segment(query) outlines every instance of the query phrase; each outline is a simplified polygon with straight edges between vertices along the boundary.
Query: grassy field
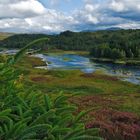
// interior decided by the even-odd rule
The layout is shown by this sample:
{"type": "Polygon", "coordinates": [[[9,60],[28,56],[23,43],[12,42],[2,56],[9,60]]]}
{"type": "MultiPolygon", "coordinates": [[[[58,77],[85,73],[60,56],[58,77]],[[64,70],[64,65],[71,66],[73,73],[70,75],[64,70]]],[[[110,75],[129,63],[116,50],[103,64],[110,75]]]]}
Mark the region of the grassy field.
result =
{"type": "Polygon", "coordinates": [[[87,128],[93,127],[97,127],[101,128],[100,132],[102,137],[106,138],[108,140],[116,139],[117,140],[124,140],[125,136],[127,138],[125,140],[132,140],[130,139],[136,140],[140,138],[139,131],[140,133],[140,128],[139,124],[140,120],[140,86],[132,84],[127,82],[121,81],[115,77],[110,76],[106,75],[99,71],[95,73],[89,74],[85,74],[78,70],[46,70],[34,68],[35,66],[47,65],[38,58],[26,56],[19,63],[14,66],[21,72],[24,78],[23,81],[26,89],[36,92],[40,91],[43,94],[48,94],[52,98],[56,97],[61,91],[66,95],[70,97],[69,99],[69,103],[74,104],[78,107],[76,114],[83,110],[87,110],[92,109],[87,116],[83,118],[83,120],[87,128]]]}
{"type": "Polygon", "coordinates": [[[0,40],[2,40],[6,38],[8,38],[8,37],[13,35],[13,33],[0,33],[0,40]]]}
{"type": "MultiPolygon", "coordinates": [[[[86,128],[100,128],[100,132],[101,136],[108,140],[140,140],[140,86],[132,84],[128,82],[121,81],[116,77],[111,76],[107,75],[100,71],[96,71],[95,73],[87,74],[84,73],[79,70],[47,70],[34,68],[38,66],[43,66],[47,64],[41,61],[41,59],[29,56],[25,56],[20,62],[15,65],[16,69],[21,73],[21,78],[24,84],[24,88],[32,92],[38,93],[47,94],[53,99],[61,93],[65,94],[65,95],[69,96],[68,104],[75,104],[78,108],[75,114],[76,114],[84,110],[92,110],[86,116],[82,118],[86,128]]],[[[80,51],[72,52],[74,51],[67,51],[67,53],[72,54],[76,54],[84,56],[88,56],[88,52],[80,51]]],[[[55,53],[60,54],[65,53],[65,51],[57,50],[53,51],[49,50],[48,51],[44,51],[40,53],[55,53]]],[[[0,62],[6,61],[6,57],[0,57],[0,62]]],[[[68,61],[67,57],[64,61],[68,61]]]]}
{"type": "Polygon", "coordinates": [[[130,66],[140,66],[140,59],[126,59],[122,60],[124,59],[120,60],[114,60],[106,58],[92,58],[90,59],[96,62],[97,62],[101,63],[99,62],[104,63],[109,63],[118,64],[122,64],[130,66]]]}
{"type": "MultiPolygon", "coordinates": [[[[85,74],[80,71],[76,70],[49,70],[37,69],[33,68],[36,66],[45,65],[45,63],[40,60],[41,59],[30,57],[31,58],[25,57],[17,66],[22,72],[25,76],[25,82],[27,87],[31,85],[35,86],[35,88],[43,92],[43,93],[47,93],[55,96],[55,94],[60,93],[58,92],[62,91],[66,94],[71,95],[78,94],[81,98],[85,96],[93,96],[97,97],[97,96],[103,99],[107,99],[111,100],[111,107],[118,110],[128,111],[133,112],[140,115],[140,105],[139,101],[140,97],[140,86],[138,85],[134,85],[130,83],[121,81],[115,77],[110,76],[102,74],[102,73],[97,71],[96,73],[90,74],[85,74]],[[120,102],[117,105],[116,102],[120,102]]],[[[94,101],[93,103],[93,107],[95,105],[94,101]]],[[[98,103],[97,101],[97,105],[98,107],[98,103]]],[[[73,97],[76,98],[78,97],[73,97]]]]}
{"type": "Polygon", "coordinates": [[[93,58],[93,57],[89,55],[89,51],[65,51],[57,49],[53,50],[46,50],[39,52],[45,54],[51,54],[52,52],[53,56],[55,54],[59,55],[60,54],[66,54],[64,53],[68,54],[72,54],[81,55],[87,57],[91,57],[89,58],[95,62],[102,63],[108,63],[124,65],[133,66],[140,66],[140,60],[139,58],[135,59],[131,58],[132,59],[120,59],[116,60],[105,58],[93,58]]]}
{"type": "Polygon", "coordinates": [[[75,51],[66,51],[58,49],[52,49],[54,50],[48,49],[50,50],[46,50],[40,51],[40,53],[45,54],[55,54],[59,55],[60,53],[60,55],[65,54],[73,54],[85,56],[89,56],[89,51],[77,51],[79,50],[75,51]]]}

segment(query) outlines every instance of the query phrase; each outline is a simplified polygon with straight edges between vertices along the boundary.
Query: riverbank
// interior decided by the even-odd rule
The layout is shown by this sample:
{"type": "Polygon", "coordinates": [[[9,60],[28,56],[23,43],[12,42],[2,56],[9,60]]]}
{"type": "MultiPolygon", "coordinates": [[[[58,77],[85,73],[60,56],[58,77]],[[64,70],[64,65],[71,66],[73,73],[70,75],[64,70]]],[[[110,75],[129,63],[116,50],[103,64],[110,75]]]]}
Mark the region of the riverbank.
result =
{"type": "Polygon", "coordinates": [[[131,59],[123,60],[115,60],[104,58],[95,58],[91,57],[91,60],[95,62],[102,63],[106,63],[119,64],[130,66],[140,66],[140,60],[136,59],[138,60],[133,59],[135,60],[131,59]]]}
{"type": "Polygon", "coordinates": [[[43,93],[47,93],[53,95],[62,91],[66,94],[69,95],[73,94],[78,94],[81,96],[88,96],[86,95],[95,96],[99,96],[115,100],[118,99],[120,100],[120,97],[122,97],[123,102],[117,105],[120,111],[121,110],[126,110],[130,109],[130,111],[134,112],[140,115],[139,112],[140,105],[139,103],[140,91],[140,87],[139,85],[135,85],[128,82],[122,81],[120,81],[117,77],[106,75],[99,71],[94,72],[96,73],[86,74],[78,70],[53,70],[37,69],[33,67],[39,66],[43,64],[41,60],[39,58],[29,57],[25,57],[20,63],[16,65],[17,69],[18,69],[24,74],[25,78],[25,84],[28,88],[32,85],[36,87],[34,88],[43,92],[43,93]],[[128,102],[128,101],[125,100],[129,100],[129,105],[128,102]]]}
{"type": "Polygon", "coordinates": [[[74,54],[83,56],[88,57],[93,61],[95,62],[102,63],[106,63],[119,64],[129,66],[140,66],[140,60],[138,59],[127,59],[123,60],[125,59],[119,60],[121,59],[116,60],[105,58],[93,58],[89,53],[89,51],[66,51],[58,49],[54,49],[56,50],[44,50],[39,53],[46,54],[52,54],[50,53],[54,54],[58,54],[56,55],[61,54],[59,55],[64,54],[74,54]]]}
{"type": "Polygon", "coordinates": [[[55,49],[51,50],[42,50],[37,53],[46,54],[55,54],[59,55],[60,53],[60,55],[65,54],[74,54],[83,56],[88,57],[89,57],[89,52],[87,51],[66,51],[58,49],[55,49]]]}
{"type": "Polygon", "coordinates": [[[139,113],[140,103],[139,105],[140,91],[140,86],[138,85],[131,84],[131,83],[119,80],[117,77],[106,75],[99,70],[93,73],[87,74],[86,74],[79,70],[54,70],[38,69],[34,68],[40,66],[44,66],[47,64],[38,58],[27,56],[21,60],[21,62],[16,65],[16,68],[23,74],[25,78],[24,80],[27,87],[28,88],[30,88],[30,86],[35,86],[34,90],[40,90],[41,92],[50,94],[55,96],[55,94],[61,92],[59,91],[63,91],[65,94],[70,95],[78,94],[81,96],[99,96],[103,98],[108,98],[112,100],[120,100],[120,98],[122,98],[122,102],[115,107],[112,108],[116,108],[121,111],[128,111],[133,112],[140,115],[139,113]]]}
{"type": "Polygon", "coordinates": [[[100,63],[93,61],[93,63],[89,57],[88,57],[87,53],[84,52],[60,51],[56,52],[49,52],[45,53],[41,52],[41,53],[34,55],[39,58],[48,63],[48,64],[47,68],[46,66],[38,67],[39,68],[53,70],[69,70],[73,69],[82,71],[85,73],[90,73],[98,71],[102,71],[105,74],[111,75],[115,76],[124,81],[128,81],[136,84],[140,84],[140,75],[139,68],[137,67],[129,67],[131,66],[109,63],[100,63]],[[84,55],[81,55],[82,54],[84,55]]]}
{"type": "Polygon", "coordinates": [[[140,125],[138,124],[140,115],[139,108],[140,110],[140,101],[139,103],[140,95],[140,86],[132,84],[128,82],[120,81],[117,77],[109,76],[104,74],[99,71],[90,74],[86,74],[78,70],[53,70],[37,69],[33,67],[42,65],[42,61],[38,58],[30,57],[26,57],[19,62],[16,66],[17,68],[24,76],[23,82],[25,83],[25,88],[34,91],[34,92],[39,91],[43,94],[47,94],[54,99],[60,92],[70,97],[69,102],[71,104],[75,104],[78,108],[76,113],[85,110],[93,109],[90,113],[83,118],[83,122],[85,123],[87,128],[94,126],[101,128],[101,136],[108,138],[108,137],[112,139],[119,137],[123,131],[124,132],[130,134],[129,130],[137,131],[133,133],[132,132],[132,136],[136,136],[136,132],[139,130],[134,127],[140,125]],[[122,131],[116,131],[120,129],[122,131]]]}

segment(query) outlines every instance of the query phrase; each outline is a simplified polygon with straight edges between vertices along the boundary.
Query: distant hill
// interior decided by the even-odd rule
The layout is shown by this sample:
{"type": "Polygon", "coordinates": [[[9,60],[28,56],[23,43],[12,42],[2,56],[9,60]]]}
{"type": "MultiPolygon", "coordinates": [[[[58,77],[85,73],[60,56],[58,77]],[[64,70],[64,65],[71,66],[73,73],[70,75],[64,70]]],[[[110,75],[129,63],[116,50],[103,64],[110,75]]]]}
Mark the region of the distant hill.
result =
{"type": "Polygon", "coordinates": [[[114,27],[110,28],[103,29],[97,30],[98,29],[91,30],[84,30],[80,32],[91,32],[104,31],[111,31],[124,30],[121,28],[117,27],[114,27]]]}
{"type": "Polygon", "coordinates": [[[6,39],[7,38],[15,34],[13,33],[8,33],[0,32],[0,40],[6,39]]]}
{"type": "Polygon", "coordinates": [[[124,30],[124,29],[117,27],[114,27],[110,28],[105,29],[111,31],[123,30],[124,30]]]}
{"type": "Polygon", "coordinates": [[[14,35],[10,34],[5,34],[5,37],[2,33],[3,37],[4,38],[0,40],[0,46],[4,48],[21,48],[23,47],[30,42],[36,39],[44,37],[48,37],[48,35],[42,34],[12,34],[14,35]]]}
{"type": "Polygon", "coordinates": [[[134,57],[138,58],[140,55],[140,30],[131,30],[113,29],[115,28],[107,30],[92,32],[78,32],[66,31],[61,33],[57,35],[36,34],[19,34],[13,35],[8,37],[3,35],[6,38],[0,41],[0,45],[1,47],[10,48],[21,48],[27,44],[28,43],[36,39],[44,37],[48,37],[50,40],[46,43],[41,44],[37,45],[37,47],[45,49],[53,49],[72,50],[84,50],[89,51],[93,50],[97,55],[96,50],[100,51],[97,53],[104,55],[102,50],[115,52],[117,55],[117,52],[121,52],[121,56],[133,58],[134,57]],[[97,49],[100,48],[99,50],[97,49]]]}

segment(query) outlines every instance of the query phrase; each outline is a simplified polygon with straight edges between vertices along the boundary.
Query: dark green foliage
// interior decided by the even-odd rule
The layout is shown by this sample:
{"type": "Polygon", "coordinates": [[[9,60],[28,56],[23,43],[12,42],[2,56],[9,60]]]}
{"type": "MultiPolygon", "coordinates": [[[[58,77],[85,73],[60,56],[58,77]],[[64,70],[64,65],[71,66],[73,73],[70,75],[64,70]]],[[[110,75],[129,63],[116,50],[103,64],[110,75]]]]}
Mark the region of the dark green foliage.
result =
{"type": "Polygon", "coordinates": [[[23,75],[19,75],[13,66],[13,65],[23,54],[27,48],[27,46],[29,47],[35,43],[45,39],[42,39],[32,42],[24,48],[17,54],[6,63],[2,63],[0,66],[0,112],[0,140],[29,140],[33,139],[38,140],[79,140],[86,139],[99,140],[102,138],[98,137],[98,129],[85,129],[84,123],[80,122],[80,118],[86,113],[82,113],[77,116],[72,115],[76,110],[75,106],[68,104],[67,99],[61,92],[60,96],[54,99],[50,98],[47,94],[40,93],[39,91],[31,91],[24,88],[23,79],[23,75]],[[11,62],[13,63],[8,63],[11,62]]]}
{"type": "Polygon", "coordinates": [[[92,49],[90,54],[95,57],[98,58],[104,58],[117,59],[121,59],[126,58],[126,54],[125,51],[114,48],[112,49],[107,45],[100,45],[102,46],[95,47],[92,49]]]}
{"type": "MultiPolygon", "coordinates": [[[[2,46],[8,48],[22,48],[29,43],[34,40],[46,37],[48,37],[48,36],[41,34],[18,34],[14,35],[0,42],[0,45],[2,42],[2,46]]],[[[43,46],[44,43],[39,44],[42,46],[43,46]]],[[[35,44],[34,44],[35,47],[39,46],[35,44]]]]}
{"type": "Polygon", "coordinates": [[[14,62],[16,62],[20,59],[19,58],[23,56],[27,50],[35,44],[39,44],[38,43],[48,40],[47,41],[50,39],[43,37],[45,38],[38,39],[28,44],[17,53],[14,57],[14,62]]]}
{"type": "Polygon", "coordinates": [[[108,31],[88,32],[81,32],[77,33],[69,31],[66,31],[58,35],[54,35],[34,34],[27,34],[15,35],[4,40],[0,42],[0,46],[8,48],[21,48],[25,46],[25,44],[26,44],[35,39],[37,39],[41,37],[49,37],[50,39],[51,40],[46,43],[42,43],[38,46],[39,48],[48,49],[52,49],[73,50],[85,50],[90,51],[93,56],[96,57],[114,58],[114,55],[118,57],[114,59],[123,58],[140,58],[140,42],[139,37],[140,39],[140,30],[119,30],[117,31],[108,31]],[[97,52],[97,54],[94,53],[97,52]]]}

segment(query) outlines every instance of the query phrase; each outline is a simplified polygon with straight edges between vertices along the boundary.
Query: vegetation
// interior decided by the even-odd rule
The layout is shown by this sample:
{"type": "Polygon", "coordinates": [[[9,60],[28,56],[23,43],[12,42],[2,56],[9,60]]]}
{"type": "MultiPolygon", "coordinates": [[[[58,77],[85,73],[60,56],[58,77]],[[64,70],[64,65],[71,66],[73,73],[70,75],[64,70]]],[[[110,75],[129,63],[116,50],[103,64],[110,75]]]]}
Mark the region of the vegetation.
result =
{"type": "MultiPolygon", "coordinates": [[[[106,58],[115,59],[119,59],[126,58],[126,54],[125,51],[114,48],[112,49],[107,45],[104,45],[100,46],[93,48],[90,54],[97,58],[106,58]]],[[[132,53],[131,56],[132,58],[132,53]]]]}
{"type": "MultiPolygon", "coordinates": [[[[33,139],[62,140],[66,138],[71,140],[80,139],[100,139],[99,135],[108,140],[140,140],[140,101],[139,103],[140,95],[140,86],[131,84],[131,83],[121,81],[115,77],[105,75],[100,71],[90,74],[85,74],[77,70],[65,71],[67,70],[52,70],[34,69],[34,67],[44,65],[44,63],[40,59],[28,56],[24,56],[24,59],[19,59],[22,54],[27,50],[22,48],[22,53],[18,53],[14,58],[8,60],[6,64],[3,64],[6,58],[1,56],[0,61],[1,62],[0,67],[0,110],[1,110],[0,117],[0,139],[4,140],[11,139],[33,139]],[[65,94],[65,96],[63,95],[62,90],[65,94]]],[[[56,52],[61,53],[61,51],[58,52],[57,48],[65,50],[83,50],[91,51],[93,47],[108,48],[107,37],[109,42],[110,37],[116,34],[121,35],[121,38],[126,37],[130,41],[138,41],[139,30],[130,30],[126,31],[123,30],[119,31],[104,31],[92,33],[82,33],[64,32],[59,35],[49,36],[50,40],[47,44],[38,40],[34,42],[40,45],[30,43],[32,44],[29,45],[41,47],[46,50],[46,47],[51,53],[55,49],[56,52]],[[76,43],[75,37],[79,38],[82,35],[81,42],[81,49],[76,43]],[[86,42],[92,43],[92,46],[86,42]],[[74,41],[70,41],[73,37],[74,41]],[[94,39],[95,35],[97,39],[94,39]],[[96,44],[93,44],[95,40],[96,44]]],[[[1,46],[9,47],[17,47],[21,48],[32,40],[40,38],[40,35],[17,35],[1,41],[1,46]],[[23,38],[23,41],[20,45],[20,43],[23,38]]],[[[133,62],[139,61],[139,57],[129,59],[129,63],[133,64],[133,62]]],[[[87,53],[80,51],[77,52],[80,54],[87,55],[87,53]]],[[[44,41],[45,35],[41,35],[44,41]]],[[[119,38],[115,40],[119,43],[119,38]]],[[[122,59],[126,59],[123,55],[122,59]]],[[[26,48],[31,47],[27,45],[26,48]]],[[[110,58],[113,59],[117,58],[110,58]]]]}
{"type": "Polygon", "coordinates": [[[7,38],[15,34],[11,33],[1,33],[0,31],[0,40],[6,39],[7,38]]]}
{"type": "Polygon", "coordinates": [[[44,95],[38,91],[30,90],[26,90],[23,83],[23,75],[18,72],[14,67],[14,65],[23,55],[27,49],[35,43],[38,43],[47,39],[45,38],[42,39],[38,39],[28,45],[27,45],[19,52],[15,56],[8,59],[6,63],[1,63],[0,66],[0,95],[0,139],[3,140],[24,140],[30,139],[53,140],[79,140],[86,139],[99,140],[101,139],[98,135],[99,130],[94,128],[90,129],[85,128],[84,124],[81,120],[81,118],[88,113],[84,111],[79,113],[79,114],[74,116],[73,114],[76,110],[75,106],[68,104],[67,100],[68,98],[62,94],[52,99],[46,94],[44,95]]]}
{"type": "MultiPolygon", "coordinates": [[[[14,35],[9,37],[5,39],[0,42],[0,46],[7,48],[17,48],[21,49],[22,48],[27,44],[28,44],[34,40],[41,38],[48,37],[47,35],[37,34],[16,34],[14,35]]],[[[38,44],[39,45],[34,44],[34,48],[37,48],[38,45],[40,49],[40,46],[44,46],[42,45],[46,43],[44,42],[42,42],[38,44]]]]}
{"type": "Polygon", "coordinates": [[[38,90],[42,91],[42,93],[47,93],[53,99],[57,97],[59,92],[63,91],[66,96],[70,97],[68,100],[70,104],[75,104],[78,108],[74,114],[77,114],[82,111],[94,109],[84,117],[82,119],[86,126],[86,128],[100,128],[100,135],[106,139],[109,140],[115,139],[120,140],[139,140],[140,127],[139,123],[140,119],[140,101],[139,103],[140,95],[140,86],[131,84],[127,82],[123,82],[115,77],[105,75],[98,71],[92,74],[85,74],[79,71],[75,70],[70,71],[64,70],[53,70],[33,69],[34,65],[34,59],[37,63],[35,64],[39,66],[43,63],[37,58],[29,57],[25,57],[20,63],[16,65],[16,68],[20,70],[24,75],[25,88],[27,89],[33,86],[32,90],[36,92],[38,90]],[[77,96],[74,95],[77,94],[77,96]]]}
{"type": "Polygon", "coordinates": [[[77,33],[69,31],[67,31],[63,32],[58,35],[53,35],[33,34],[29,34],[15,35],[6,39],[2,41],[1,40],[0,46],[8,48],[21,48],[26,44],[35,39],[42,37],[49,37],[50,41],[46,44],[44,43],[39,46],[45,49],[52,49],[73,50],[85,50],[90,51],[90,54],[95,57],[100,58],[121,59],[127,58],[138,59],[140,58],[140,45],[139,47],[140,42],[139,40],[140,34],[140,30],[119,30],[117,31],[108,31],[88,32],[81,32],[77,33]]]}

